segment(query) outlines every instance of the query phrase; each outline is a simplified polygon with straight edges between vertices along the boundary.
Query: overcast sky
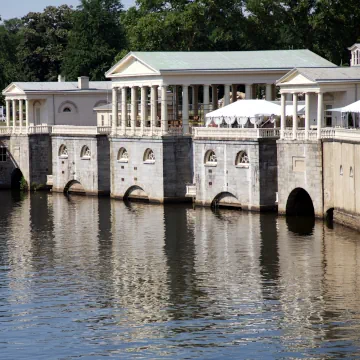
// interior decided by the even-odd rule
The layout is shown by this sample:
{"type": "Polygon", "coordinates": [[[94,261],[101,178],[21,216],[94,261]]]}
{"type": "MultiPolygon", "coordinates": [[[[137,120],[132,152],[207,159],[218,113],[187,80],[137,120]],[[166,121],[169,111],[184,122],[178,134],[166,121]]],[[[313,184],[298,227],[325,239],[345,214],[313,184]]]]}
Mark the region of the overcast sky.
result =
{"type": "MultiPolygon", "coordinates": [[[[75,7],[79,4],[80,0],[0,0],[0,15],[3,20],[16,17],[21,17],[25,15],[30,11],[39,12],[43,10],[47,6],[58,6],[64,4],[71,5],[75,7]]],[[[125,8],[134,5],[135,1],[136,0],[121,0],[125,8]]]]}

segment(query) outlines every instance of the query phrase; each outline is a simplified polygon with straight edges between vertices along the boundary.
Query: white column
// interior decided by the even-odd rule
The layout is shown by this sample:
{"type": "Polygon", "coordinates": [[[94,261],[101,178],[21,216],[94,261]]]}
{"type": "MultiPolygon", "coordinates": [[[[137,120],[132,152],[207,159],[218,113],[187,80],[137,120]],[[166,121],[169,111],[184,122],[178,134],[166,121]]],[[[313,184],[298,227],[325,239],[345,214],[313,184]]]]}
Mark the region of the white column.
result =
{"type": "Polygon", "coordinates": [[[296,94],[295,92],[293,95],[293,140],[296,140],[297,136],[297,120],[298,122],[297,115],[298,97],[298,96],[297,92],[296,94]]]}
{"type": "Polygon", "coordinates": [[[229,105],[230,103],[230,85],[226,84],[224,86],[224,106],[229,105]]]}
{"type": "Polygon", "coordinates": [[[147,116],[147,86],[142,86],[141,89],[141,133],[143,136],[144,128],[146,126],[147,116]]]}
{"type": "Polygon", "coordinates": [[[16,123],[16,100],[12,100],[12,110],[13,124],[13,128],[15,131],[16,123]]]}
{"type": "Polygon", "coordinates": [[[237,84],[232,84],[232,100],[231,102],[233,103],[237,101],[237,84]]]}
{"type": "Polygon", "coordinates": [[[153,85],[151,87],[151,124],[150,122],[151,129],[151,133],[153,132],[153,128],[156,127],[157,115],[157,86],[153,85]]]}
{"type": "Polygon", "coordinates": [[[252,99],[252,84],[245,84],[245,99],[252,99]]]}
{"type": "Polygon", "coordinates": [[[192,87],[193,102],[192,100],[193,107],[193,114],[194,116],[198,116],[198,87],[199,86],[195,85],[193,86],[192,87]]]}
{"type": "Polygon", "coordinates": [[[22,132],[23,118],[23,99],[20,99],[19,102],[19,123],[20,133],[22,132]]]}
{"type": "Polygon", "coordinates": [[[131,135],[135,135],[136,124],[137,118],[137,88],[136,86],[132,86],[131,89],[131,135]]]}
{"type": "Polygon", "coordinates": [[[209,85],[204,85],[203,88],[203,98],[204,116],[204,124],[206,120],[206,117],[205,119],[206,114],[210,112],[210,102],[209,89],[209,85]]]}
{"type": "Polygon", "coordinates": [[[121,123],[122,135],[125,135],[126,133],[126,129],[128,117],[127,100],[127,87],[122,87],[121,90],[121,123]]]}
{"type": "Polygon", "coordinates": [[[177,85],[173,87],[173,120],[178,120],[179,116],[179,86],[177,85]]]}
{"type": "Polygon", "coordinates": [[[25,120],[26,132],[28,132],[29,122],[29,115],[30,117],[29,108],[29,101],[27,98],[25,101],[25,120]]]}
{"type": "Polygon", "coordinates": [[[167,133],[168,131],[168,117],[167,90],[168,87],[166,85],[162,85],[161,88],[161,123],[162,133],[167,133]]]}
{"type": "Polygon", "coordinates": [[[318,100],[317,119],[317,139],[321,139],[321,130],[323,118],[323,93],[319,92],[318,95],[318,100]]]}
{"type": "Polygon", "coordinates": [[[112,127],[111,132],[114,136],[116,133],[117,124],[118,112],[118,89],[117,87],[113,87],[112,90],[112,120],[111,127],[112,127]]]}
{"type": "Polygon", "coordinates": [[[182,88],[182,127],[183,135],[188,135],[189,133],[189,94],[188,89],[189,89],[188,85],[183,85],[182,88]]]}
{"type": "Polygon", "coordinates": [[[213,109],[212,109],[213,111],[217,109],[218,107],[218,98],[217,85],[212,85],[212,105],[213,109]]]}
{"type": "Polygon", "coordinates": [[[308,93],[305,93],[305,140],[308,140],[309,138],[310,119],[310,93],[306,92],[308,93]]]}
{"type": "Polygon", "coordinates": [[[280,139],[284,140],[284,135],[286,119],[286,94],[282,93],[281,96],[281,113],[280,130],[280,139]]]}
{"type": "Polygon", "coordinates": [[[9,127],[10,125],[10,110],[11,112],[10,105],[10,100],[6,100],[6,126],[9,127]]]}
{"type": "Polygon", "coordinates": [[[269,101],[273,100],[272,96],[273,90],[272,84],[266,84],[266,95],[265,97],[267,101],[269,101]]]}

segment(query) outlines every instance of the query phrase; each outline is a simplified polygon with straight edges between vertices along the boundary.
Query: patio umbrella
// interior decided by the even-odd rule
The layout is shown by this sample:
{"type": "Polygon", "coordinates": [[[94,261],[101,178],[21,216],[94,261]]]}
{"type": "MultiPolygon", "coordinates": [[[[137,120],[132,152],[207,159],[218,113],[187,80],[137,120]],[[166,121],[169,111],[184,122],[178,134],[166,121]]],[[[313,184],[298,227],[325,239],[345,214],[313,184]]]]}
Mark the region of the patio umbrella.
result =
{"type": "Polygon", "coordinates": [[[360,113],[360,100],[341,108],[339,108],[327,109],[326,111],[346,112],[356,113],[360,113]]]}

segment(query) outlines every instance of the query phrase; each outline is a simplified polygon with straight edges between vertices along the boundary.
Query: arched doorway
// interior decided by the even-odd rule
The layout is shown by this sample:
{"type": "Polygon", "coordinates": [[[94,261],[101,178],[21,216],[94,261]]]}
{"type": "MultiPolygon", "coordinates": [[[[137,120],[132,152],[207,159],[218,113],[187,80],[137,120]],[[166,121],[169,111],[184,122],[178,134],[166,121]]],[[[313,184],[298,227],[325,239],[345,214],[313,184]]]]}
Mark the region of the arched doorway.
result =
{"type": "Polygon", "coordinates": [[[21,188],[21,185],[23,177],[23,175],[20,169],[19,168],[15,168],[12,173],[11,176],[11,189],[18,190],[22,189],[21,188]]]}
{"type": "Polygon", "coordinates": [[[237,208],[241,208],[241,204],[239,200],[232,193],[228,192],[222,192],[216,196],[212,202],[211,206],[214,207],[218,207],[237,208]]]}
{"type": "Polygon", "coordinates": [[[126,192],[123,198],[124,200],[139,201],[147,202],[149,201],[149,197],[141,187],[134,185],[136,186],[131,186],[126,192]]]}
{"type": "Polygon", "coordinates": [[[314,217],[315,215],[313,203],[311,198],[307,191],[302,188],[295,188],[290,194],[287,201],[286,208],[286,215],[293,216],[299,216],[314,217]]]}
{"type": "Polygon", "coordinates": [[[65,186],[64,191],[65,194],[72,193],[82,195],[86,195],[86,192],[84,188],[81,183],[75,180],[71,180],[73,181],[67,182],[69,183],[65,186]]]}

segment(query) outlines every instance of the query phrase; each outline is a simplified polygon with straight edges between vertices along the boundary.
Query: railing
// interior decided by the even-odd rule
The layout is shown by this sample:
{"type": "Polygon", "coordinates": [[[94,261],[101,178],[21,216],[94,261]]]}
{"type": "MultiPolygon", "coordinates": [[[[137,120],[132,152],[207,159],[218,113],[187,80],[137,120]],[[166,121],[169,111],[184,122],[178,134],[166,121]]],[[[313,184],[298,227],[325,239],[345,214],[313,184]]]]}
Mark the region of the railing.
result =
{"type": "Polygon", "coordinates": [[[239,139],[249,139],[268,138],[272,138],[274,139],[279,138],[280,133],[278,128],[225,128],[203,127],[195,127],[192,129],[195,140],[197,138],[208,138],[210,139],[215,138],[236,140],[239,139]]]}
{"type": "Polygon", "coordinates": [[[188,184],[190,185],[186,185],[186,195],[184,196],[189,197],[196,197],[196,185],[194,184],[188,184]]]}
{"type": "Polygon", "coordinates": [[[181,136],[182,134],[182,128],[180,127],[170,127],[167,132],[163,132],[165,131],[160,127],[142,127],[144,128],[138,127],[134,128],[134,129],[130,127],[126,127],[125,132],[124,134],[123,130],[119,127],[118,127],[115,134],[119,136],[138,136],[142,137],[145,136],[145,137],[149,136],[181,136]]]}
{"type": "MultiPolygon", "coordinates": [[[[38,125],[36,126],[29,126],[27,134],[50,134],[52,131],[52,127],[47,125],[38,125]]],[[[26,127],[24,130],[24,133],[26,133],[26,127]]]]}
{"type": "Polygon", "coordinates": [[[109,126],[98,126],[97,129],[97,133],[100,134],[104,134],[106,135],[111,133],[111,127],[109,126]]]}
{"type": "Polygon", "coordinates": [[[0,126],[0,135],[10,135],[12,132],[12,127],[0,126]]]}

